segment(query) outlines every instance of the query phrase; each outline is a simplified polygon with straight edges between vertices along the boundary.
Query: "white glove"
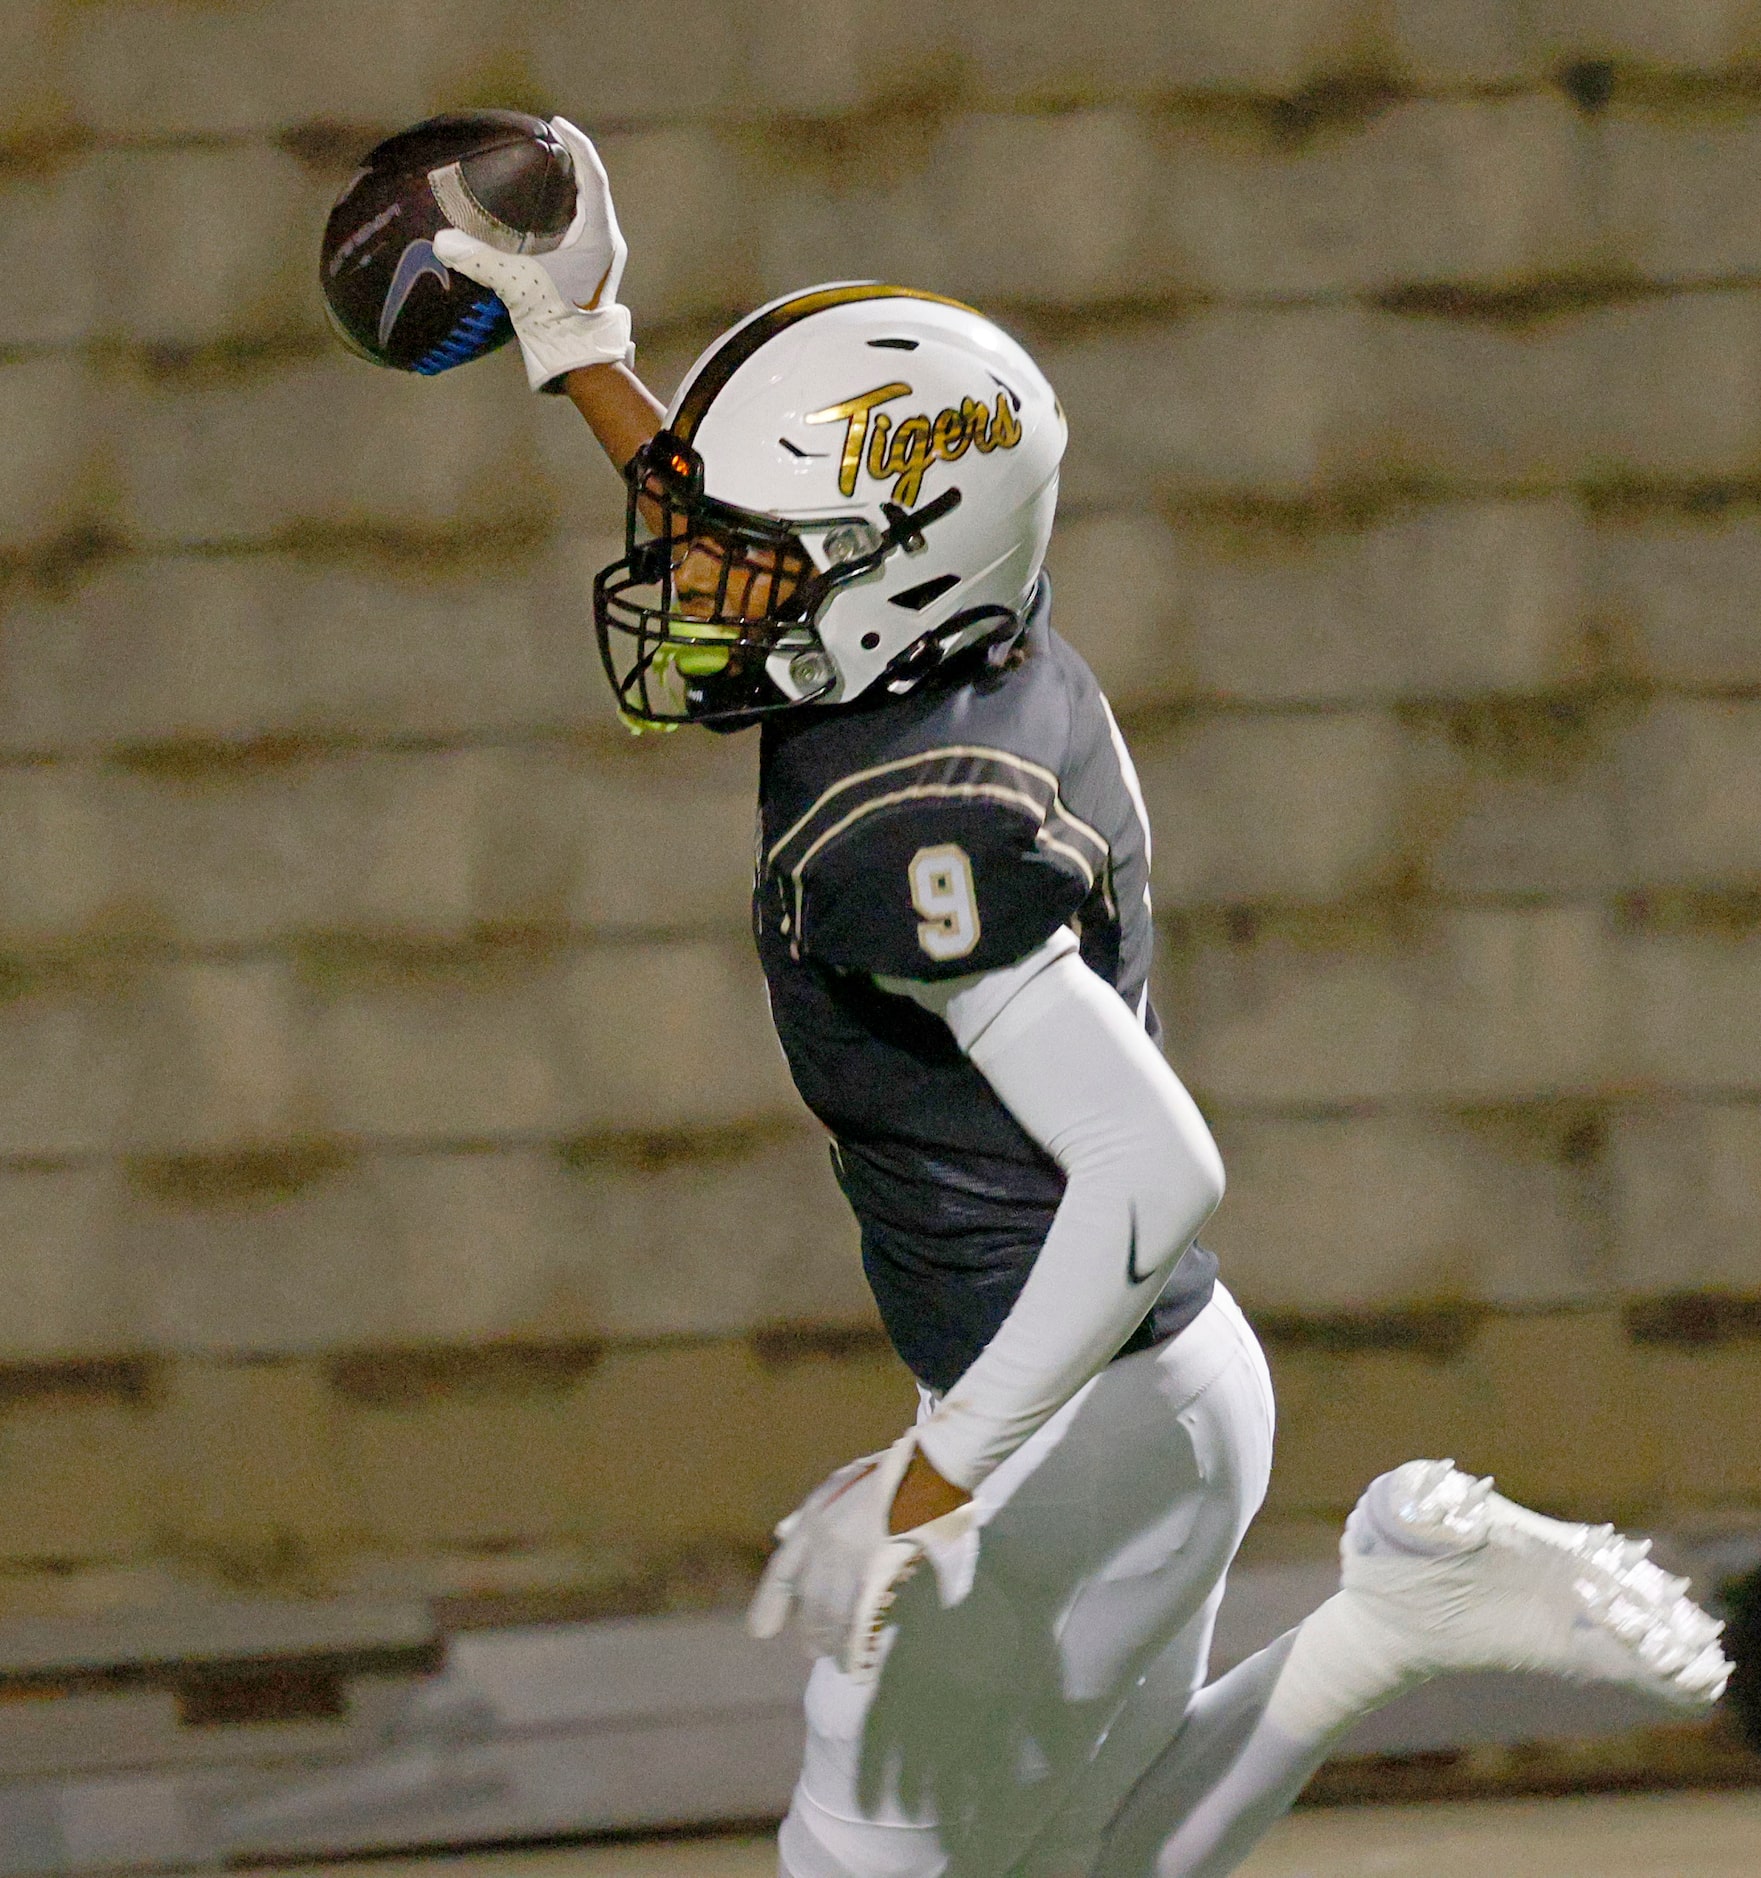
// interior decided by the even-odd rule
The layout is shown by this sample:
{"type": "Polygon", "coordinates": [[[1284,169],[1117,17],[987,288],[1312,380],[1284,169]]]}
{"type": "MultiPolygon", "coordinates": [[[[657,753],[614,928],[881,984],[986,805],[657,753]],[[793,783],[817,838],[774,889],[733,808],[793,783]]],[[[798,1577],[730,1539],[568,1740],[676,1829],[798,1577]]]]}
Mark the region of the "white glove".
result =
{"type": "Polygon", "coordinates": [[[768,1563],[747,1615],[749,1632],[759,1638],[775,1637],[792,1618],[800,1640],[811,1656],[832,1655],[846,1675],[863,1682],[874,1680],[880,1669],[882,1635],[897,1591],[927,1558],[935,1571],[943,1607],[959,1603],[970,1589],[977,1562],[980,1520],[978,1505],[972,1502],[900,1534],[888,1532],[892,1502],[917,1446],[914,1429],[888,1449],[840,1467],[775,1529],[780,1545],[768,1563]]]}
{"type": "Polygon", "coordinates": [[[628,311],[616,303],[628,249],[618,225],[605,170],[590,140],[566,119],[557,116],[549,125],[571,156],[578,208],[561,245],[550,253],[524,256],[504,253],[454,228],[439,231],[432,246],[438,259],[493,291],[506,305],[524,356],[530,385],[540,391],[573,369],[600,363],[629,363],[633,358],[628,311]]]}

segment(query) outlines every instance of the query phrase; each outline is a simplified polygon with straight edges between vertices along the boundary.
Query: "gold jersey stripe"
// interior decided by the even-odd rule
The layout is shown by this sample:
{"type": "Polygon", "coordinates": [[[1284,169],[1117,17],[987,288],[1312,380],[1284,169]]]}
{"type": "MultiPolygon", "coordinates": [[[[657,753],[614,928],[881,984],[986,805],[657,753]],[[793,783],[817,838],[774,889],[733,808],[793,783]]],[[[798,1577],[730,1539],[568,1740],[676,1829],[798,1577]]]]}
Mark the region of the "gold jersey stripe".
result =
{"type": "Polygon", "coordinates": [[[1049,802],[1035,807],[1042,821],[1054,814],[1095,845],[1102,857],[1111,851],[1104,836],[1073,814],[1062,801],[1058,775],[1046,767],[996,747],[977,745],[945,745],[854,771],[826,789],[768,851],[767,862],[774,867],[786,849],[836,797],[864,783],[924,764],[946,761],[980,761],[1015,770],[1040,782],[1049,791],[1049,802]]]}
{"type": "Polygon", "coordinates": [[[867,282],[811,290],[784,301],[736,328],[710,357],[693,380],[670,427],[682,442],[691,443],[711,403],[741,366],[765,343],[801,320],[827,308],[870,300],[896,298],[929,302],[975,313],[967,304],[930,292],[885,283],[867,282]]]}

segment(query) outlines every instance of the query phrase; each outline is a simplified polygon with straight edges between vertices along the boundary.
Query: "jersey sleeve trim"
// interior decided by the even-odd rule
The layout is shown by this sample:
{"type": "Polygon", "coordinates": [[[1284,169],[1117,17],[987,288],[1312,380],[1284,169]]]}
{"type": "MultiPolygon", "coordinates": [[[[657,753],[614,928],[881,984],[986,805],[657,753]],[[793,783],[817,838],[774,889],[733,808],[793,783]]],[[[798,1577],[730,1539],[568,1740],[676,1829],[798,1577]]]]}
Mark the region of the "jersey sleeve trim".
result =
{"type": "Polygon", "coordinates": [[[1055,772],[998,748],[952,744],[853,772],[827,788],[767,852],[767,867],[788,880],[793,915],[792,950],[801,946],[805,873],[815,856],[870,814],[907,802],[929,800],[990,800],[1002,804],[1035,824],[1033,839],[1036,847],[1065,857],[1090,889],[1103,874],[1111,851],[1104,837],[1064,805],[1055,772]]]}

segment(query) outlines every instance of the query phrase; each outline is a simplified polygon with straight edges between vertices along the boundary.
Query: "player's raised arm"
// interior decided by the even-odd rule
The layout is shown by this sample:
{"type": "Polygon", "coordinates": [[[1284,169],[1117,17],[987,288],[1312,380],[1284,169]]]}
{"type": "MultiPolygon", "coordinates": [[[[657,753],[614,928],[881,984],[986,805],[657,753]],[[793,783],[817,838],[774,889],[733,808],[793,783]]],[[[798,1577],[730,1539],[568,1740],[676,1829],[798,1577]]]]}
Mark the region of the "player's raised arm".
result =
{"type": "Polygon", "coordinates": [[[454,228],[441,231],[433,246],[439,260],[491,289],[508,308],[533,390],[564,392],[579,409],[614,466],[620,469],[659,428],[664,408],[634,373],[630,315],[617,298],[627,254],[605,171],[591,140],[560,115],[549,126],[569,153],[576,183],[577,211],[559,247],[540,255],[507,254],[454,228]]]}

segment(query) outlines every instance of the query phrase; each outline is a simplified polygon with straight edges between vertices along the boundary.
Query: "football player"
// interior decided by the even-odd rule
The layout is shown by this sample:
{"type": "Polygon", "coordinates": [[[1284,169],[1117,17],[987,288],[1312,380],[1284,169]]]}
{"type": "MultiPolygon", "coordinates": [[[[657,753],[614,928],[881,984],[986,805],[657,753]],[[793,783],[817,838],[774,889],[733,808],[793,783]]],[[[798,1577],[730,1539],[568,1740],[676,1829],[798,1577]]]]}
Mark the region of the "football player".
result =
{"type": "Polygon", "coordinates": [[[819,287],[769,303],[712,344],[664,410],[630,370],[629,317],[616,298],[626,250],[592,145],[559,119],[581,186],[577,222],[558,252],[521,258],[446,232],[435,252],[506,301],[534,388],[566,392],[628,482],[626,553],[594,585],[599,646],[620,713],[634,726],[758,727],[762,764],[754,927],[777,1029],[802,1098],[826,1127],[883,1322],[920,1386],[921,1415],[889,1450],[842,1467],[783,1522],[750,1617],[761,1636],[792,1625],[813,1653],[806,1761],[779,1843],[789,1878],[932,1878],[939,1873],[1185,1878],[1231,1870],[1355,1720],[1402,1689],[1447,1669],[1530,1668],[1627,1684],[1692,1709],[1717,1699],[1727,1672],[1712,1623],[1626,1539],[1531,1514],[1445,1462],[1412,1462],[1370,1484],[1347,1523],[1340,1591],[1293,1632],[1207,1686],[1205,1662],[1227,1567],[1267,1485],[1274,1407],[1260,1347],[1196,1237],[1224,1191],[1221,1161],[1201,1115],[1162,1055],[1148,994],[1150,833],[1127,746],[1087,666],[1054,632],[1043,570],[1067,428],[1053,391],[1024,349],[980,313],[932,293],[862,282],[819,287]]]}

